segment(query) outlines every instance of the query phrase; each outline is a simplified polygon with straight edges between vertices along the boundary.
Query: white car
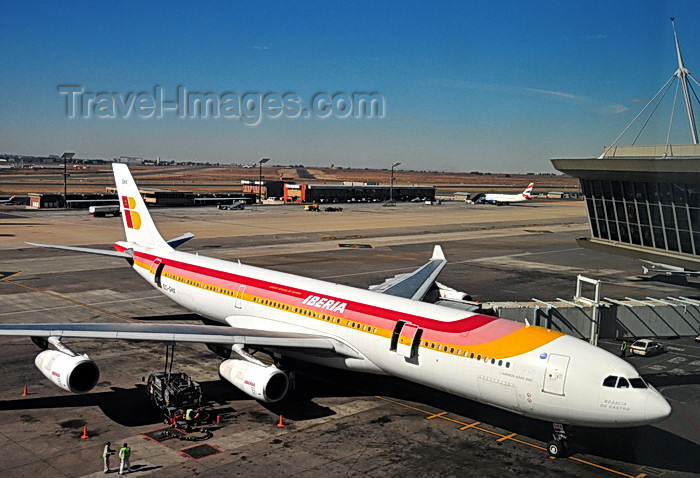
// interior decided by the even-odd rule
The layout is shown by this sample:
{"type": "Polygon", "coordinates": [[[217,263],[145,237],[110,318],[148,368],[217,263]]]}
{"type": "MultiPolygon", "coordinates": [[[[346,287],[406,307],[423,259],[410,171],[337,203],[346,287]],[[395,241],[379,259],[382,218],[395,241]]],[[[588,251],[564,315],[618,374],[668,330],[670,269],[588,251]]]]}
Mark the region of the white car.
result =
{"type": "Polygon", "coordinates": [[[629,348],[629,349],[632,354],[648,356],[663,352],[663,346],[657,342],[650,339],[641,339],[634,342],[629,348]]]}

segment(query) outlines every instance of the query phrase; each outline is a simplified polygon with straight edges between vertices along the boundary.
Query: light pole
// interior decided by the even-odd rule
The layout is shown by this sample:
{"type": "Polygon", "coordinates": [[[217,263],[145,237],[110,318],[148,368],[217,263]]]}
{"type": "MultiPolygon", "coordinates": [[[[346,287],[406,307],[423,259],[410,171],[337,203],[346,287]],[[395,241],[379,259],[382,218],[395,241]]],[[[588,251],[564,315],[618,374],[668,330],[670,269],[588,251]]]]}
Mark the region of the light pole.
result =
{"type": "Polygon", "coordinates": [[[63,203],[63,207],[67,209],[67,160],[72,159],[75,154],[74,152],[64,152],[61,156],[64,162],[64,167],[63,176],[64,182],[63,203]]]}
{"type": "Polygon", "coordinates": [[[391,165],[391,173],[390,190],[390,194],[389,203],[393,205],[394,204],[393,195],[394,172],[394,168],[402,164],[400,163],[402,162],[396,162],[391,165]]]}
{"type": "Polygon", "coordinates": [[[258,193],[258,203],[262,204],[262,165],[266,163],[271,159],[269,158],[263,158],[258,161],[259,167],[259,172],[258,193]]]}

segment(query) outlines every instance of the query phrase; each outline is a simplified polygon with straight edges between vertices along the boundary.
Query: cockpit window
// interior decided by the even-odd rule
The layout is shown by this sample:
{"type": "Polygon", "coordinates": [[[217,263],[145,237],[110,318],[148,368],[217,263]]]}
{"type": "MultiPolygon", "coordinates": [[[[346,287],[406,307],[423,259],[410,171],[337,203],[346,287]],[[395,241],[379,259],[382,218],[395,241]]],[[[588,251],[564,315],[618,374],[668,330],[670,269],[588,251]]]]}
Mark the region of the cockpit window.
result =
{"type": "Polygon", "coordinates": [[[604,379],[603,386],[610,387],[614,388],[617,381],[618,376],[609,376],[604,379]]]}
{"type": "Polygon", "coordinates": [[[648,388],[647,385],[642,378],[633,378],[629,380],[629,381],[633,388],[643,389],[648,388]]]}
{"type": "Polygon", "coordinates": [[[620,377],[617,384],[617,388],[629,388],[629,382],[624,377],[620,377]]]}

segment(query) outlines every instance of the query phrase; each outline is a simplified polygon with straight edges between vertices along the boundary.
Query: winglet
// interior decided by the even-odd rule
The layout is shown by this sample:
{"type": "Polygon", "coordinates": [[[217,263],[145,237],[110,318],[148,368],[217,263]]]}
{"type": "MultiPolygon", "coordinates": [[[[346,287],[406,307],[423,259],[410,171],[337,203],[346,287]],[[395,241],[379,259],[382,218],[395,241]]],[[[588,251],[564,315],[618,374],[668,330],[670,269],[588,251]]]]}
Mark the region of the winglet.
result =
{"type": "Polygon", "coordinates": [[[434,248],[433,254],[431,258],[431,260],[446,260],[444,254],[440,245],[435,245],[434,248]]]}

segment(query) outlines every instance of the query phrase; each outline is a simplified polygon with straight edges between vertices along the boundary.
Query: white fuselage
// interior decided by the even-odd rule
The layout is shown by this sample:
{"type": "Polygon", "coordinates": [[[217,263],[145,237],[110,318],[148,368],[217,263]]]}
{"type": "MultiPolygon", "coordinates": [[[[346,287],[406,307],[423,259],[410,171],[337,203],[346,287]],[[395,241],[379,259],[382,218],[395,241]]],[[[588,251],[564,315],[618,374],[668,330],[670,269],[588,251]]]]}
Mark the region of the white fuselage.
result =
{"type": "MultiPolygon", "coordinates": [[[[665,418],[671,409],[653,387],[623,388],[603,386],[603,381],[609,376],[639,379],[639,375],[631,365],[609,353],[573,337],[538,327],[530,326],[332,283],[176,251],[135,250],[134,269],[167,296],[184,307],[212,320],[242,328],[310,334],[332,338],[346,345],[348,353],[334,355],[283,351],[288,356],[332,367],[396,376],[517,413],[559,423],[609,427],[641,425],[665,418]]],[[[280,352],[273,347],[265,347],[267,351],[280,352]]]]}
{"type": "Polygon", "coordinates": [[[505,204],[509,203],[522,202],[526,201],[530,199],[522,194],[486,194],[484,197],[484,201],[488,203],[497,204],[505,204]]]}

